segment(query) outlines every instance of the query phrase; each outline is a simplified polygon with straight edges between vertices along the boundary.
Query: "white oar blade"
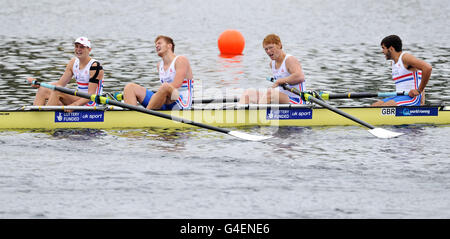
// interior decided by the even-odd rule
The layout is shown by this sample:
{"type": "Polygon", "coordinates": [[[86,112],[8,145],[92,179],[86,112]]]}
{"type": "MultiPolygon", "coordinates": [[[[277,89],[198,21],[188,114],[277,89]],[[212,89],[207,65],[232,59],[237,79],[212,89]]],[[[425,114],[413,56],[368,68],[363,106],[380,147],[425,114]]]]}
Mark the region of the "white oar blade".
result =
{"type": "Polygon", "coordinates": [[[403,133],[400,133],[391,131],[381,128],[373,128],[375,129],[370,129],[369,132],[375,136],[381,138],[392,138],[397,137],[401,135],[403,135],[403,133]]]}
{"type": "Polygon", "coordinates": [[[243,139],[253,141],[260,141],[265,140],[271,138],[273,137],[271,136],[269,136],[253,135],[242,132],[236,131],[231,131],[227,134],[243,139]]]}

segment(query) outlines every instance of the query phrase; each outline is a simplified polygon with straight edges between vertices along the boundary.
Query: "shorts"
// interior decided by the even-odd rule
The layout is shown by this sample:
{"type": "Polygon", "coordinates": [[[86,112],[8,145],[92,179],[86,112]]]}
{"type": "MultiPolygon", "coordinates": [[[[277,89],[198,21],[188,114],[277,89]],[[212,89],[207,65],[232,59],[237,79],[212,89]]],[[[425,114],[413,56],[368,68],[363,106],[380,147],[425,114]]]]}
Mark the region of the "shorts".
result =
{"type": "Polygon", "coordinates": [[[300,98],[301,97],[296,97],[288,96],[289,98],[290,104],[305,104],[305,101],[300,98]]]}
{"type": "MultiPolygon", "coordinates": [[[[146,95],[144,99],[141,103],[146,109],[148,105],[150,101],[150,100],[154,93],[153,91],[147,89],[146,91],[146,95]]],[[[176,105],[176,101],[170,104],[165,104],[159,109],[164,110],[172,110],[176,105]]]]}
{"type": "Polygon", "coordinates": [[[421,101],[422,95],[419,95],[413,98],[409,96],[402,95],[402,96],[389,97],[381,100],[385,102],[392,100],[394,100],[397,104],[399,106],[419,106],[421,105],[421,101]]]}

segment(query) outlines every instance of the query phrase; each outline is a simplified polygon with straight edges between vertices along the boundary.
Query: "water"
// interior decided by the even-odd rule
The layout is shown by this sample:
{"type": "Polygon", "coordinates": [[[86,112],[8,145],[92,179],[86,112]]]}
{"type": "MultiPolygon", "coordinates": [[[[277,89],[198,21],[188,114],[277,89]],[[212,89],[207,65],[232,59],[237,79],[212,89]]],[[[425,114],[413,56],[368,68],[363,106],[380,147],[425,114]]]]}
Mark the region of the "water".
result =
{"type": "MultiPolygon", "coordinates": [[[[450,127],[414,125],[384,128],[405,133],[402,137],[389,140],[376,139],[362,127],[340,127],[238,128],[245,132],[259,134],[274,134],[274,138],[264,142],[244,142],[222,134],[201,129],[187,130],[149,129],[119,130],[56,130],[0,131],[0,218],[450,218],[450,162],[447,136],[450,132],[450,127]]],[[[338,91],[392,91],[394,87],[390,79],[390,69],[378,44],[385,35],[398,34],[403,38],[405,50],[433,65],[432,77],[427,87],[427,104],[449,104],[450,96],[448,81],[450,74],[449,13],[448,1],[415,1],[411,2],[371,1],[169,1],[160,2],[144,1],[17,1],[1,0],[0,19],[0,107],[15,107],[32,104],[35,91],[24,82],[29,75],[45,81],[55,81],[60,77],[73,51],[72,40],[81,35],[87,35],[93,42],[92,54],[105,68],[105,91],[119,91],[129,82],[136,82],[152,88],[158,87],[156,65],[159,60],[154,51],[153,40],[159,34],[172,35],[176,44],[175,53],[189,57],[196,82],[195,97],[237,96],[246,88],[267,88],[270,84],[263,79],[270,74],[268,59],[261,46],[262,38],[271,32],[280,35],[285,52],[299,57],[306,75],[308,89],[338,91]],[[245,36],[246,46],[243,55],[231,59],[219,57],[217,38],[224,29],[237,29],[245,36]]],[[[374,99],[332,101],[331,105],[369,105],[374,99]]]]}

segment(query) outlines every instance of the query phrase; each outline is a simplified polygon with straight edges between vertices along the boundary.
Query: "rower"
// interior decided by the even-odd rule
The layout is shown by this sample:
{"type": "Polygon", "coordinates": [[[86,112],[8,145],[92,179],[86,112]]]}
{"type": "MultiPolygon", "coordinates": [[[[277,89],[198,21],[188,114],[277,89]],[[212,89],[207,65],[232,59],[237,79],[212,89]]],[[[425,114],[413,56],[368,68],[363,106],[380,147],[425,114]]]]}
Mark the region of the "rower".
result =
{"type": "MultiPolygon", "coordinates": [[[[77,89],[79,91],[98,95],[102,94],[104,73],[103,68],[98,61],[90,57],[89,55],[92,49],[90,40],[86,37],[79,37],[74,42],[74,52],[75,56],[68,63],[63,74],[58,81],[50,84],[65,87],[74,77],[78,86],[77,89]]],[[[45,105],[51,106],[56,105],[83,106],[95,106],[97,103],[84,98],[66,94],[56,91],[52,91],[46,88],[33,84],[37,79],[28,76],[27,81],[32,84],[33,87],[38,88],[35,99],[33,104],[38,106],[45,105]]]]}
{"type": "Polygon", "coordinates": [[[272,103],[289,104],[305,104],[306,101],[297,95],[284,89],[282,85],[286,83],[292,88],[298,89],[300,91],[305,91],[305,78],[301,64],[296,57],[285,53],[282,49],[282,44],[278,35],[270,34],[265,37],[262,44],[266,53],[271,59],[269,66],[271,68],[275,81],[271,88],[267,89],[267,91],[259,91],[251,89],[246,90],[241,97],[239,103],[244,104],[255,103],[268,104],[272,103]]]}
{"type": "MultiPolygon", "coordinates": [[[[178,56],[174,54],[175,45],[171,37],[159,35],[155,40],[155,46],[158,56],[162,58],[162,61],[157,64],[161,85],[155,94],[153,91],[135,83],[128,83],[123,90],[123,99],[126,104],[135,105],[139,102],[143,106],[148,109],[160,109],[164,110],[181,109],[190,109],[192,105],[193,87],[193,76],[191,67],[188,59],[184,56],[178,56]]],[[[121,94],[115,94],[117,100],[120,95],[121,94]]]]}
{"type": "Polygon", "coordinates": [[[381,43],[382,50],[387,60],[392,60],[392,77],[395,83],[397,93],[403,91],[408,92],[408,95],[396,96],[383,99],[372,104],[372,106],[416,106],[423,105],[425,101],[424,98],[424,90],[430,78],[432,69],[431,65],[422,60],[418,59],[410,54],[402,51],[402,42],[399,36],[391,35],[384,38],[381,43]]]}

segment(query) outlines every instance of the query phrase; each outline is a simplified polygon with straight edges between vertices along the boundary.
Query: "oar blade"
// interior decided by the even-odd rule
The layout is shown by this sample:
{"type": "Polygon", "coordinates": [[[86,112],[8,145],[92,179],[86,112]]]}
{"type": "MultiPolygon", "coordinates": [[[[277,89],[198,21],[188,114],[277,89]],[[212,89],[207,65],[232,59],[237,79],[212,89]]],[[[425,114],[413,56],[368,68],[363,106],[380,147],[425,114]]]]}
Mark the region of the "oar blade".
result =
{"type": "Polygon", "coordinates": [[[248,134],[243,132],[237,131],[229,131],[228,134],[236,137],[242,139],[252,141],[260,141],[268,139],[274,137],[272,136],[268,136],[256,135],[248,134]]]}
{"type": "Polygon", "coordinates": [[[374,128],[369,130],[370,133],[379,138],[392,138],[397,137],[399,136],[404,134],[402,133],[400,133],[391,131],[381,128],[374,128]]]}

